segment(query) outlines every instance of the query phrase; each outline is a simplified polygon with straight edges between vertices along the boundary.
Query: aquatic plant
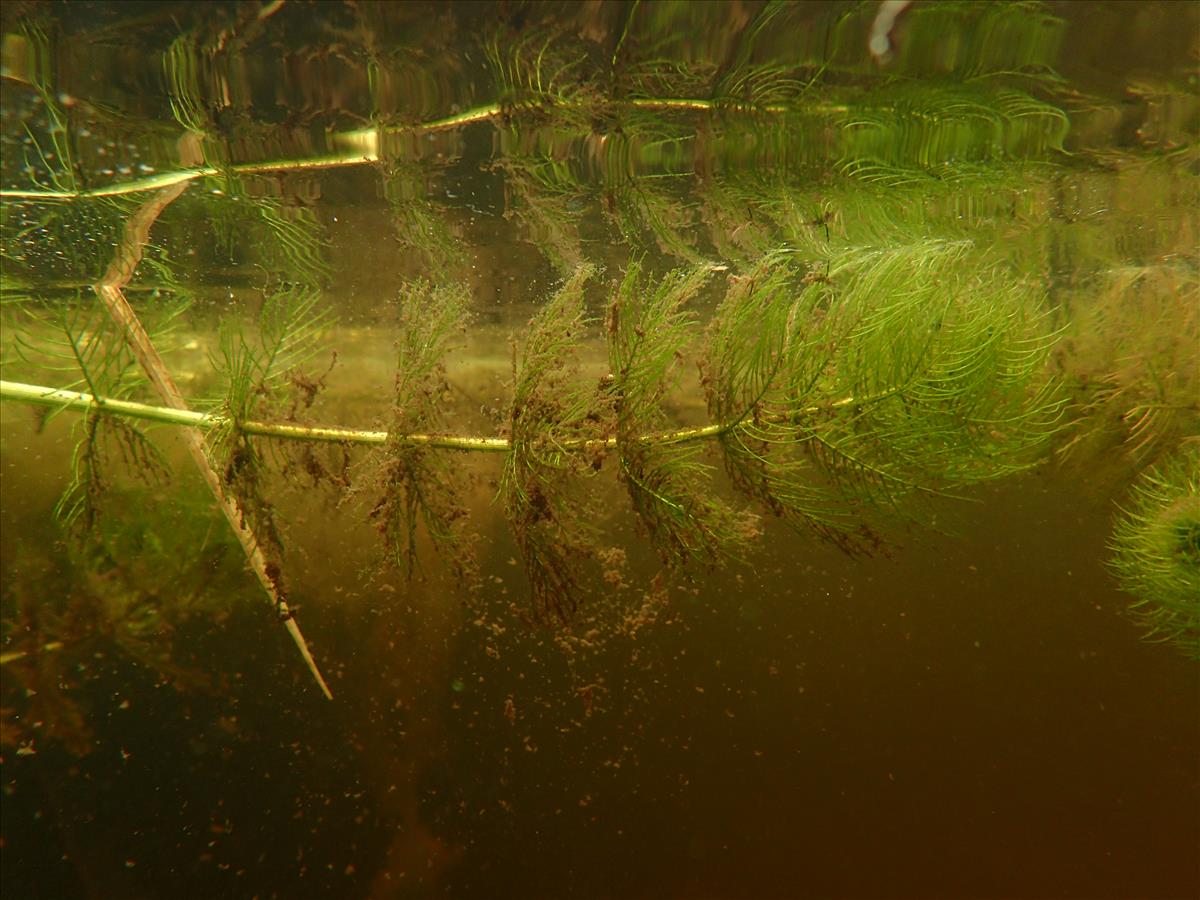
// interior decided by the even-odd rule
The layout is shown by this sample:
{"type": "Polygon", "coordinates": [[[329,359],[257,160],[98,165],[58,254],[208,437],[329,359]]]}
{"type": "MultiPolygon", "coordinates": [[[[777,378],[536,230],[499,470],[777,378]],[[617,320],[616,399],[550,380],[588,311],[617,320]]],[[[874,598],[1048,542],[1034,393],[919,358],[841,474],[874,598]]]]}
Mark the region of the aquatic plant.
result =
{"type": "Polygon", "coordinates": [[[1113,554],[1110,564],[1123,589],[1138,598],[1130,604],[1130,612],[1145,629],[1147,639],[1172,642],[1191,658],[1200,659],[1200,442],[1193,438],[1166,460],[1144,472],[1133,485],[1116,524],[1110,544],[1113,554]]]}
{"type": "Polygon", "coordinates": [[[289,295],[291,317],[262,356],[227,334],[222,341],[229,398],[219,409],[184,420],[155,408],[42,389],[4,386],[10,397],[201,426],[257,533],[271,532],[256,510],[270,508],[251,475],[265,462],[254,446],[259,436],[388,445],[378,475],[385,495],[372,509],[400,567],[413,568],[418,524],[430,535],[436,548],[457,558],[459,506],[443,453],[470,450],[506,453],[500,496],[526,562],[534,608],[565,619],[581,599],[580,562],[591,555],[590,524],[580,484],[614,458],[644,532],[668,565],[715,560],[732,552],[754,530],[748,520],[719,501],[696,445],[716,442],[733,485],[768,511],[851,549],[867,550],[884,539],[870,521],[903,517],[903,500],[958,491],[968,484],[1005,476],[1030,464],[1058,426],[1060,404],[1043,373],[1052,338],[1035,289],[985,262],[965,267],[970,245],[929,242],[908,247],[838,256],[824,276],[801,264],[794,253],[777,253],[746,276],[721,274],[727,286],[699,353],[711,424],[673,429],[663,408],[681,362],[701,336],[686,305],[717,273],[703,266],[648,279],[635,263],[614,286],[605,321],[588,322],[581,297],[593,269],[578,268],[535,317],[517,360],[506,433],[495,437],[446,434],[438,407],[445,392],[444,357],[467,312],[463,292],[418,286],[402,302],[394,419],[386,433],[252,421],[250,400],[262,397],[278,345],[291,347],[320,321],[289,295]],[[571,361],[587,343],[589,332],[607,342],[609,371],[588,380],[571,361]]]}
{"type": "MultiPolygon", "coordinates": [[[[593,480],[610,470],[624,487],[639,531],[670,574],[738,559],[763,516],[775,516],[852,552],[875,551],[899,523],[921,522],[930,499],[1027,469],[1062,428],[1064,402],[1044,364],[1061,332],[1050,319],[1043,258],[1014,248],[1067,138],[1068,119],[1052,64],[1062,24],[1038,4],[949,4],[914,8],[889,68],[864,67],[856,38],[872,25],[866,6],[824,12],[776,3],[726,27],[700,56],[680,44],[681,21],[730,15],[722,6],[642,3],[583,10],[568,28],[548,7],[501,12],[474,40],[486,67],[489,95],[418,116],[389,82],[427,58],[386,52],[367,12],[350,12],[365,65],[348,75],[364,105],[298,137],[277,123],[257,121],[233,53],[295,14],[274,4],[195,22],[161,50],[177,167],[136,177],[98,178],[79,162],[86,145],[55,79],[52,25],[31,20],[14,44],[30,61],[14,70],[41,101],[23,124],[30,177],[2,191],[6,332],[16,336],[0,392],[5,399],[87,413],[62,520],[92,525],[102,512],[107,470],[121,458],[146,477],[164,468],[140,421],[176,425],[271,607],[328,693],[287,600],[287,539],[273,509],[271,476],[312,477],[351,497],[366,496],[389,563],[411,578],[427,544],[465,584],[474,572],[456,453],[502,454],[497,496],[523,561],[533,619],[566,626],[589,597],[604,550],[593,480]],[[310,204],[291,202],[300,175],[370,165],[407,267],[395,318],[396,370],[377,429],[308,421],[323,380],[301,370],[330,346],[324,295],[337,264],[310,204]],[[435,189],[446,166],[461,162],[469,128],[490,128],[493,154],[483,169],[502,182],[504,220],[558,275],[514,350],[512,381],[492,432],[474,432],[450,416],[448,361],[473,309],[461,231],[435,189]],[[240,298],[257,296],[257,314],[223,321],[198,396],[184,397],[166,360],[167,332],[213,259],[235,266],[240,298]],[[932,73],[918,48],[930,28],[964,36],[932,73]],[[669,406],[681,394],[703,401],[705,421],[678,421],[669,406]],[[331,469],[310,453],[315,444],[335,445],[345,456],[331,469]],[[352,445],[374,447],[370,460],[350,466],[352,445]]],[[[1187,429],[1186,409],[1155,434],[1165,447],[1187,429]]],[[[1131,376],[1127,396],[1146,390],[1131,376]]]]}
{"type": "Polygon", "coordinates": [[[1078,388],[1077,415],[1091,427],[1076,428],[1071,441],[1059,449],[1066,456],[1083,444],[1118,440],[1125,456],[1144,467],[1171,453],[1184,440],[1200,432],[1200,278],[1193,263],[1170,261],[1151,266],[1113,266],[1085,284],[1091,300],[1072,320],[1059,356],[1070,354],[1073,365],[1086,376],[1078,388]]]}
{"type": "Polygon", "coordinates": [[[376,488],[381,494],[369,513],[384,537],[392,563],[411,577],[418,565],[417,534],[419,526],[428,534],[436,551],[449,561],[459,579],[464,579],[473,565],[462,527],[465,513],[451,461],[424,444],[404,440],[404,435],[425,432],[442,432],[445,427],[444,401],[449,389],[443,362],[467,319],[468,296],[462,289],[437,287],[414,282],[399,301],[400,318],[392,417],[387,444],[374,461],[376,488]]]}

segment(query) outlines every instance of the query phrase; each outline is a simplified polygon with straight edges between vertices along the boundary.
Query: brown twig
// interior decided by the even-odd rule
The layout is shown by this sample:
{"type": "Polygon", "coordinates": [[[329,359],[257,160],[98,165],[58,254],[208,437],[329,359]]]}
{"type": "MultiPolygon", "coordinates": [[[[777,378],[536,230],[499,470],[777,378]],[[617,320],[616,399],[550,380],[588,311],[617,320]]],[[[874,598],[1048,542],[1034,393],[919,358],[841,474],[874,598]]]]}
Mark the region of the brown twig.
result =
{"type": "MultiPolygon", "coordinates": [[[[186,190],[188,182],[181,182],[157,192],[139,208],[127,222],[116,255],[101,280],[94,285],[94,289],[115,322],[122,327],[128,343],[164,404],[177,410],[187,410],[187,404],[133,309],[125,298],[123,291],[141,260],[151,227],[165,208],[186,190]]],[[[184,429],[185,441],[195,463],[238,539],[256,577],[283,621],[311,673],[326,697],[332,700],[332,694],[316,663],[295,619],[269,573],[267,562],[255,536],[245,523],[247,519],[237,499],[225,491],[212,463],[207,445],[200,430],[190,427],[184,429]]]]}

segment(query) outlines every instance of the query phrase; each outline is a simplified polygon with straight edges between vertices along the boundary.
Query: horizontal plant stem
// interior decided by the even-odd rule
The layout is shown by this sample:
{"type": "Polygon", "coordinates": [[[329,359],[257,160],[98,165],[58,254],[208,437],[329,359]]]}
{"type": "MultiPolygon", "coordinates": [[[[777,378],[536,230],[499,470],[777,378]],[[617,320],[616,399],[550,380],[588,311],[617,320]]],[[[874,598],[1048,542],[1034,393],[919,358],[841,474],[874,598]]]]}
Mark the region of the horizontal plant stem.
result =
{"type": "MultiPolygon", "coordinates": [[[[126,220],[121,241],[105,273],[93,288],[114,323],[121,328],[126,343],[164,404],[179,411],[188,411],[188,406],[174,379],[123,292],[140,263],[152,227],[164,210],[188,188],[188,182],[182,182],[158,191],[126,220]]],[[[216,471],[211,451],[198,428],[187,427],[182,430],[184,441],[197,468],[243,549],[248,563],[324,696],[330,700],[333,696],[272,572],[256,535],[247,522],[246,512],[237,496],[227,491],[216,471]]],[[[193,139],[180,141],[181,155],[185,161],[198,162],[196,143],[193,139]]]]}
{"type": "MultiPolygon", "coordinates": [[[[335,134],[333,139],[355,149],[318,157],[234,164],[227,167],[204,166],[167,172],[87,190],[21,189],[0,189],[0,200],[60,201],[121,196],[164,188],[202,178],[222,176],[228,172],[235,174],[251,174],[278,171],[323,169],[365,164],[380,161],[378,136],[382,133],[435,133],[497,118],[504,114],[504,105],[494,102],[435,120],[407,125],[373,127],[335,134]]],[[[730,102],[696,98],[631,98],[621,102],[633,108],[706,112],[721,110],[783,115],[794,108],[781,104],[753,107],[730,102]]],[[[819,108],[822,113],[847,114],[848,106],[822,104],[819,108]]]]}
{"type": "Polygon", "coordinates": [[[355,150],[351,152],[294,160],[279,160],[233,165],[226,170],[210,166],[181,170],[82,191],[0,189],[0,199],[13,200],[57,201],[121,196],[166,188],[201,178],[223,176],[227,171],[237,174],[252,174],[275,171],[323,169],[365,164],[377,161],[377,155],[370,151],[355,150]]]}
{"type": "MultiPolygon", "coordinates": [[[[229,421],[226,416],[102,397],[80,392],[0,380],[0,399],[83,412],[93,411],[167,424],[210,430],[229,421]]],[[[247,434],[302,441],[381,445],[394,438],[398,442],[467,451],[506,452],[512,445],[505,437],[478,437],[415,433],[392,435],[384,431],[250,421],[238,423],[239,430],[247,434]]],[[[728,429],[726,425],[708,425],[660,432],[643,436],[642,441],[654,444],[679,443],[716,437],[728,429]]],[[[565,441],[565,446],[592,449],[609,449],[617,447],[617,438],[612,437],[602,440],[565,441]]]]}
{"type": "Polygon", "coordinates": [[[500,114],[501,106],[495,104],[475,108],[440,119],[415,125],[381,129],[369,128],[337,135],[346,143],[355,148],[344,153],[290,160],[274,160],[230,165],[227,169],[206,166],[164,173],[83,191],[0,189],[0,198],[10,200],[55,201],[118,196],[160,189],[201,178],[221,176],[227,171],[236,174],[251,174],[278,171],[323,169],[365,164],[378,161],[377,136],[380,130],[393,133],[414,132],[430,133],[454,129],[473,122],[486,121],[500,114]]]}
{"type": "MultiPolygon", "coordinates": [[[[86,393],[43,386],[0,380],[0,398],[37,405],[82,412],[92,411],[167,424],[209,430],[229,422],[228,417],[219,414],[179,409],[91,395],[86,393]]],[[[351,444],[382,445],[393,439],[397,442],[466,451],[507,452],[511,447],[510,439],[503,437],[464,436],[422,433],[392,434],[386,431],[354,429],[335,426],[309,426],[287,423],[269,423],[250,420],[236,424],[241,433],[290,440],[351,444]]],[[[719,437],[738,424],[734,422],[690,427],[646,434],[638,438],[641,442],[654,445],[682,443],[719,437]]],[[[604,439],[563,441],[563,446],[590,450],[613,449],[619,445],[616,436],[604,439]]],[[[829,403],[797,410],[798,414],[809,414],[836,409],[855,404],[855,397],[846,397],[829,403]]],[[[885,393],[861,401],[885,398],[890,392],[885,393]]]]}
{"type": "Polygon", "coordinates": [[[160,189],[199,178],[221,174],[220,170],[209,167],[175,171],[83,191],[0,189],[0,198],[8,200],[17,200],[24,199],[42,201],[111,197],[160,189]]]}
{"type": "Polygon", "coordinates": [[[497,103],[477,107],[439,119],[408,125],[394,126],[378,128],[372,127],[355,132],[345,133],[344,137],[352,137],[364,135],[373,135],[380,131],[393,133],[416,132],[435,132],[449,130],[465,125],[489,120],[500,115],[503,109],[501,105],[497,103]]]}
{"type": "Polygon", "coordinates": [[[45,644],[38,648],[31,650],[19,650],[0,653],[0,665],[5,665],[38,653],[54,652],[61,649],[65,646],[63,641],[54,641],[45,644]]]}

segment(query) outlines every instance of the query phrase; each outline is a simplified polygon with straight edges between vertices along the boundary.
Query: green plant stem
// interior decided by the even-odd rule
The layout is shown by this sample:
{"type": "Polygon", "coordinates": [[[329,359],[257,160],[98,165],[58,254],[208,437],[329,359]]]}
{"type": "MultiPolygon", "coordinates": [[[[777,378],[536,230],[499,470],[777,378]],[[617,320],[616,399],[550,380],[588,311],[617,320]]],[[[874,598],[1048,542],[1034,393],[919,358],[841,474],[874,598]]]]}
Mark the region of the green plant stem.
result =
{"type": "MultiPolygon", "coordinates": [[[[229,421],[222,415],[94,396],[86,393],[0,380],[0,399],[81,412],[94,411],[209,431],[229,421]]],[[[307,426],[294,424],[245,421],[237,424],[241,433],[290,440],[352,444],[382,445],[392,438],[401,442],[462,451],[507,452],[511,445],[507,438],[412,433],[393,436],[384,431],[354,429],[335,426],[307,426]]],[[[682,443],[718,437],[733,428],[737,423],[720,423],[665,431],[641,436],[638,440],[650,444],[682,443]]],[[[602,440],[570,441],[562,445],[569,449],[614,449],[619,445],[616,436],[602,440]]],[[[810,407],[802,411],[812,413],[853,404],[855,398],[845,398],[826,405],[810,407]]]]}
{"type": "Polygon", "coordinates": [[[34,650],[19,650],[0,653],[0,666],[8,664],[25,658],[36,653],[54,652],[61,649],[66,645],[61,641],[54,641],[45,644],[34,650]]]}
{"type": "MultiPolygon", "coordinates": [[[[702,112],[720,111],[776,115],[782,115],[796,111],[797,107],[784,104],[755,105],[726,100],[713,100],[694,98],[632,98],[626,101],[633,108],[652,110],[684,110],[702,112]]],[[[804,112],[818,111],[825,114],[838,114],[845,115],[849,113],[849,106],[823,103],[804,106],[804,112]]]]}
{"type": "MultiPolygon", "coordinates": [[[[225,167],[204,166],[173,171],[87,190],[19,189],[0,189],[0,200],[63,201],[120,196],[161,189],[202,178],[224,176],[228,174],[252,174],[281,171],[326,169],[379,162],[378,139],[379,133],[433,133],[451,130],[475,123],[494,120],[502,116],[505,110],[503,105],[496,103],[477,107],[449,116],[417,124],[383,128],[373,127],[335,134],[334,140],[352,148],[344,152],[309,158],[235,164],[225,167]]],[[[728,111],[783,115],[795,109],[786,105],[749,106],[727,101],[692,98],[633,98],[622,102],[632,108],[663,111],[680,110],[699,112],[728,111]]],[[[823,104],[819,108],[822,113],[847,114],[848,106],[823,104]]]]}
{"type": "MultiPolygon", "coordinates": [[[[174,425],[210,430],[226,423],[228,418],[220,415],[94,396],[86,393],[0,380],[0,398],[76,411],[94,411],[174,425]]],[[[305,441],[362,444],[385,444],[389,437],[388,432],[334,427],[312,427],[292,424],[246,421],[239,424],[239,430],[246,434],[305,441]]],[[[509,448],[508,440],[500,438],[479,438],[421,434],[405,435],[406,442],[454,449],[503,451],[509,448]]]]}
{"type": "MultiPolygon", "coordinates": [[[[0,190],[0,198],[10,200],[58,201],[119,196],[161,189],[205,177],[224,176],[228,171],[237,174],[251,174],[278,171],[323,169],[366,164],[378,161],[377,140],[379,128],[368,128],[337,135],[338,139],[354,149],[343,153],[293,160],[275,160],[231,165],[226,169],[208,166],[173,171],[83,191],[6,189],[0,190]]],[[[475,108],[447,117],[408,127],[383,129],[390,132],[414,131],[428,133],[451,130],[471,123],[490,120],[502,113],[501,105],[495,104],[475,108]]]]}
{"type": "MultiPolygon", "coordinates": [[[[210,166],[180,170],[83,191],[0,189],[0,199],[12,200],[57,201],[114,197],[162,189],[206,177],[224,176],[225,170],[210,166]]],[[[379,158],[372,152],[357,151],[349,153],[297,160],[280,160],[230,166],[228,170],[236,174],[252,174],[261,172],[331,168],[375,162],[379,158]]]]}

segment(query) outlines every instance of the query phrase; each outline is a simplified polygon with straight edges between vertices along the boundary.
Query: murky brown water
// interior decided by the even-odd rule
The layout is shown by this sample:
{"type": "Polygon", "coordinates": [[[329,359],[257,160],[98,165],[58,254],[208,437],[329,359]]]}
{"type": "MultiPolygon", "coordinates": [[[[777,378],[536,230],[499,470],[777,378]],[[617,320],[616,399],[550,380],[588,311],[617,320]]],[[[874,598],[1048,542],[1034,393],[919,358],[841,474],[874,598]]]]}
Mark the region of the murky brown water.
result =
{"type": "MultiPolygon", "coordinates": [[[[265,474],[290,601],[336,699],[323,699],[272,612],[173,427],[151,429],[171,477],[147,482],[110,446],[95,528],[109,554],[98,565],[53,515],[70,477],[82,418],[5,399],[0,424],[4,654],[2,855],[4,894],[16,897],[1061,898],[1200,897],[1200,678],[1180,647],[1147,641],[1109,567],[1115,523],[1135,477],[1196,433],[1197,13],[1183,4],[1023,4],[1011,19],[979,7],[920,2],[900,16],[891,61],[872,61],[865,42],[879,5],[646,4],[266,5],[6,5],[3,92],[4,380],[67,388],[80,374],[52,367],[43,339],[89,303],[122,229],[148,192],[105,206],[10,193],[54,190],[54,102],[74,143],[77,191],[179,170],[182,122],[192,124],[208,164],[256,164],[343,152],[356,128],[378,123],[380,162],[198,177],[158,220],[127,296],[151,327],[170,297],[192,300],[163,358],[187,399],[220,398],[221,323],[251,321],[279,283],[314,281],[334,320],[320,330],[308,370],[325,382],[302,421],[363,429],[388,427],[402,292],[417,278],[466,286],[472,320],[446,364],[449,431],[499,436],[508,422],[514,362],[534,316],[577,261],[604,267],[585,294],[588,312],[602,318],[613,283],[640,256],[653,276],[700,259],[720,268],[689,308],[706,324],[725,290],[773,240],[795,251],[963,239],[1038,287],[1062,337],[1050,360],[1069,400],[1062,429],[1030,471],[936,498],[890,529],[882,553],[852,555],[770,518],[739,560],[666,579],[610,464],[585,482],[598,547],[622,549],[628,562],[608,579],[595,568],[580,612],[566,629],[532,622],[522,557],[498,498],[504,453],[448,453],[474,538],[478,587],[455,581],[422,534],[414,579],[382,564],[367,448],[320,447],[325,483],[280,455],[265,474]],[[419,132],[395,130],[504,102],[500,61],[542,44],[545,59],[587,48],[558,97],[419,132]],[[596,122],[570,118],[597,84],[622,97],[707,99],[726,72],[791,53],[786,81],[741,82],[749,119],[698,107],[606,109],[596,122]],[[870,151],[840,116],[868,96],[884,97],[892,142],[870,151]],[[947,86],[1000,122],[986,140],[931,91],[947,86]],[[804,123],[773,124],[771,108],[811,78],[804,123]],[[791,221],[761,197],[775,175],[799,198],[791,221]],[[1136,429],[1128,412],[1151,396],[1170,409],[1136,429]],[[313,242],[324,276],[288,240],[290,222],[313,242]]],[[[672,427],[708,422],[702,381],[690,356],[664,406],[672,427]]],[[[599,320],[580,339],[582,377],[595,381],[608,367],[599,320]]],[[[735,487],[718,474],[713,495],[737,499],[735,487]]]]}

